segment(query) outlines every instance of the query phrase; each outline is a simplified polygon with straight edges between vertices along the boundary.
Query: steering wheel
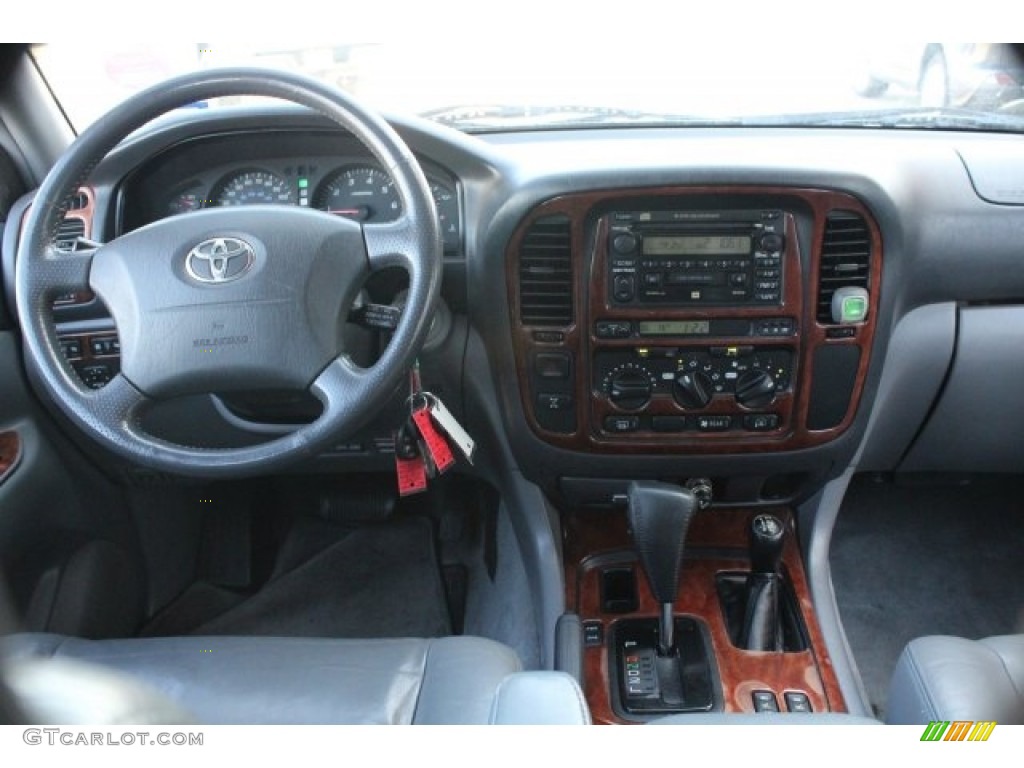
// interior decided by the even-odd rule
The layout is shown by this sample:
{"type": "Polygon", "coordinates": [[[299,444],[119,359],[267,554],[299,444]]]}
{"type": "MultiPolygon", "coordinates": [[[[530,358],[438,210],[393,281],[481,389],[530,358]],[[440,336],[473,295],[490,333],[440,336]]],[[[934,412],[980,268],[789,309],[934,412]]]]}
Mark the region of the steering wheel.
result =
{"type": "Polygon", "coordinates": [[[17,257],[16,296],[27,361],[45,392],[86,433],[121,456],[158,470],[204,477],[233,477],[274,469],[303,456],[312,455],[352,433],[382,407],[395,390],[424,342],[438,295],[442,269],[441,242],[431,191],[411,151],[383,120],[340,91],[299,75],[269,70],[240,68],[203,71],[183,76],[136,94],[82,133],[43,181],[27,217],[17,257]],[[57,251],[54,238],[72,197],[99,161],[128,134],[170,110],[202,100],[231,95],[269,96],[292,101],[322,113],[361,140],[392,178],[401,203],[401,217],[386,223],[362,223],[307,208],[265,205],[207,209],[158,221],[98,246],[72,252],[57,251]],[[140,416],[157,401],[181,395],[271,388],[308,389],[324,406],[318,419],[276,439],[249,447],[214,449],[174,444],[144,431],[140,416]],[[98,391],[85,388],[61,353],[51,309],[56,295],[90,288],[106,304],[117,326],[121,349],[121,372],[98,391]],[[368,369],[357,366],[344,349],[342,330],[346,313],[371,272],[398,266],[408,274],[408,296],[394,335],[380,358],[368,369]]]}

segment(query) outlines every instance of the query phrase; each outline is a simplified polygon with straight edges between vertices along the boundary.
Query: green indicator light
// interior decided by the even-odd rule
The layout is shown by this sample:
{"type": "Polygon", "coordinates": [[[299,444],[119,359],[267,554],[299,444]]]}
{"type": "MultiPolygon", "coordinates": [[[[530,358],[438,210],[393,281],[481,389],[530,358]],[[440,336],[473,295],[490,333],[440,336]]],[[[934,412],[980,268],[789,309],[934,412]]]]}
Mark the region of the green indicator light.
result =
{"type": "Polygon", "coordinates": [[[309,184],[308,179],[304,178],[300,178],[298,181],[298,189],[304,189],[308,188],[309,184]]]}
{"type": "Polygon", "coordinates": [[[863,297],[857,296],[845,297],[842,303],[842,322],[847,323],[853,323],[860,322],[865,318],[867,311],[867,301],[863,297]]]}

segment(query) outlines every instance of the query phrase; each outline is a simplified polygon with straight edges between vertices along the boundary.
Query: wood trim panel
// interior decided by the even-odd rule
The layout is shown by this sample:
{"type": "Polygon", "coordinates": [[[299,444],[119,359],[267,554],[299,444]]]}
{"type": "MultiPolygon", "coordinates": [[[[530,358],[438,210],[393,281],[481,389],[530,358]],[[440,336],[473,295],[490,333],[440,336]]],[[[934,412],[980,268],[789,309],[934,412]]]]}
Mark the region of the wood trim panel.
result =
{"type": "MultiPolygon", "coordinates": [[[[692,453],[733,453],[796,450],[821,445],[841,435],[853,422],[864,387],[875,331],[881,278],[882,244],[880,231],[870,211],[852,195],[828,190],[776,187],[664,187],[579,193],[555,198],[538,206],[523,220],[511,239],[506,256],[506,272],[519,388],[524,412],[532,431],[551,445],[578,451],[627,454],[692,453]],[[684,207],[688,199],[699,201],[748,199],[750,208],[779,208],[809,218],[813,225],[809,254],[801,251],[795,216],[786,216],[786,281],[782,306],[729,308],[716,307],[679,309],[611,307],[607,302],[606,239],[599,213],[634,200],[646,202],[667,198],[684,207]],[[699,433],[692,430],[664,435],[648,432],[612,435],[600,429],[605,415],[622,413],[592,389],[594,351],[620,348],[708,346],[717,345],[749,345],[765,349],[785,347],[796,353],[790,391],[780,394],[768,411],[781,415],[781,429],[766,433],[699,433]],[[827,212],[838,209],[856,212],[866,220],[871,240],[870,291],[874,305],[865,323],[853,327],[853,337],[833,340],[816,320],[816,287],[827,212]],[[573,322],[558,329],[523,325],[519,313],[519,249],[534,220],[557,213],[570,217],[573,248],[571,258],[575,296],[573,322]],[[792,317],[797,320],[798,334],[790,337],[707,337],[609,340],[594,337],[592,324],[599,318],[638,320],[654,318],[663,319],[764,318],[792,317]],[[814,353],[825,345],[859,346],[861,353],[849,406],[840,424],[825,430],[807,429],[814,353]],[[572,382],[577,429],[569,435],[544,429],[536,419],[528,364],[533,353],[563,349],[572,354],[574,378],[572,382]],[[533,333],[552,329],[563,333],[561,341],[537,341],[533,333]]],[[[670,398],[659,397],[648,407],[647,414],[694,414],[680,409],[670,398]]],[[[716,399],[702,414],[746,412],[734,403],[716,399]]]]}
{"type": "Polygon", "coordinates": [[[0,432],[0,483],[3,483],[18,464],[20,460],[22,447],[20,438],[17,432],[11,431],[0,432]]]}
{"type": "MultiPolygon", "coordinates": [[[[787,509],[712,510],[699,513],[690,528],[675,613],[696,616],[707,624],[721,683],[721,693],[726,713],[754,712],[751,696],[753,690],[773,690],[783,710],[785,691],[801,691],[807,694],[814,712],[846,712],[845,702],[815,614],[794,533],[792,513],[787,509]],[[747,533],[752,516],[769,510],[785,522],[788,532],[782,563],[797,599],[808,632],[809,650],[797,653],[769,653],[740,650],[731,644],[718,598],[715,581],[717,573],[748,570],[747,533]]],[[[577,611],[582,621],[600,621],[606,639],[613,624],[620,619],[656,616],[658,608],[637,562],[638,611],[627,614],[602,613],[599,579],[602,565],[636,563],[623,511],[590,511],[565,514],[563,528],[566,552],[567,609],[577,611]]],[[[607,648],[603,646],[584,648],[584,691],[595,723],[623,723],[611,708],[607,648]]]]}
{"type": "MultiPolygon", "coordinates": [[[[85,186],[79,188],[78,193],[84,197],[86,203],[83,207],[67,211],[65,219],[77,219],[83,221],[83,236],[91,239],[93,232],[93,227],[96,208],[95,193],[91,187],[85,186]]],[[[54,301],[54,307],[71,306],[86,304],[94,300],[95,296],[90,290],[84,290],[71,293],[54,301]]],[[[31,204],[25,208],[19,227],[24,228],[27,216],[31,208],[31,204]]]]}

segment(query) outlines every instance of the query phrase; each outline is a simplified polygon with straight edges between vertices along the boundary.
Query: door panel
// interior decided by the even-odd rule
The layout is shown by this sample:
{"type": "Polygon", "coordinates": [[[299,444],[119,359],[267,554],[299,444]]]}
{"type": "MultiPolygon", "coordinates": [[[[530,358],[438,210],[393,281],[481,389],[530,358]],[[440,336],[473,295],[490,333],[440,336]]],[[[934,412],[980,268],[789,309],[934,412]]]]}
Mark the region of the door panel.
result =
{"type": "Polygon", "coordinates": [[[131,634],[140,620],[145,586],[137,554],[136,534],[118,492],[59,432],[27,388],[17,336],[11,331],[0,331],[0,458],[0,471],[7,464],[7,476],[0,485],[0,567],[26,629],[98,637],[131,634]]]}

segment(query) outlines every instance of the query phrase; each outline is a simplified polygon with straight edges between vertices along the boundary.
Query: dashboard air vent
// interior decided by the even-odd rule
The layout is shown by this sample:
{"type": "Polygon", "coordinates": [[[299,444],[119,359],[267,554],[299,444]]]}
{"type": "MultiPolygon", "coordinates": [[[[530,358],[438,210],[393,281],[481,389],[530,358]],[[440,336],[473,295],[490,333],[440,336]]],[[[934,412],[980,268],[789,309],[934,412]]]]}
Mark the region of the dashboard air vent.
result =
{"type": "Polygon", "coordinates": [[[542,217],[534,221],[524,236],[520,247],[519,260],[519,280],[520,314],[523,325],[550,326],[566,326],[571,324],[573,319],[573,279],[571,265],[571,230],[569,217],[562,215],[542,217]]]}
{"type": "Polygon", "coordinates": [[[83,236],[85,231],[85,224],[83,220],[78,218],[65,218],[60,225],[56,239],[56,247],[59,251],[70,252],[74,250],[78,237],[83,236]]]}
{"type": "Polygon", "coordinates": [[[71,198],[69,205],[69,210],[78,210],[86,208],[89,202],[88,198],[85,192],[79,192],[71,198]]]}
{"type": "Polygon", "coordinates": [[[832,298],[836,290],[846,286],[869,288],[869,269],[871,253],[870,235],[865,220],[858,214],[848,211],[835,210],[827,215],[820,259],[817,319],[819,323],[827,325],[833,324],[831,308],[832,298]]]}

